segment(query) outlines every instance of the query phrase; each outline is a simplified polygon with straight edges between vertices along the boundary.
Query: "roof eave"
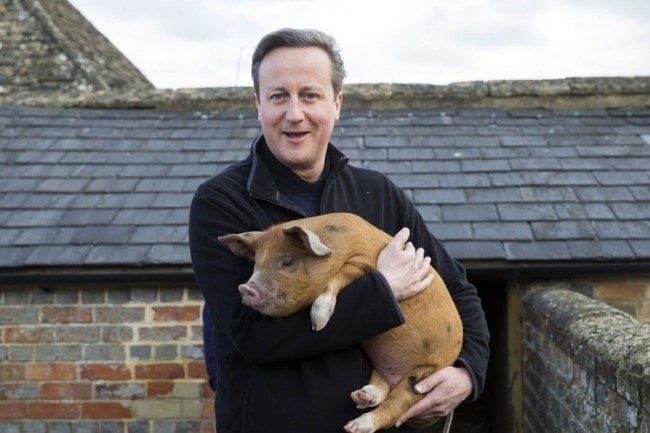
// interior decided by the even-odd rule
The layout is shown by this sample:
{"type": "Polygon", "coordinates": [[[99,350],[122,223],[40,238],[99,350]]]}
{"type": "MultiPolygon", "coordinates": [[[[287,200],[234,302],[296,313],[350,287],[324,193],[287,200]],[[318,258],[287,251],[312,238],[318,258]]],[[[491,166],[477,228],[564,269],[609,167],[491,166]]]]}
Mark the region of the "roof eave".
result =
{"type": "MultiPolygon", "coordinates": [[[[117,265],[62,267],[51,266],[6,268],[0,270],[0,285],[23,285],[30,284],[39,285],[111,283],[176,283],[187,284],[196,282],[191,265],[173,264],[137,265],[117,265]]],[[[583,277],[589,275],[644,273],[650,274],[650,260],[625,260],[608,259],[599,261],[584,261],[580,262],[570,261],[519,261],[515,262],[497,261],[459,260],[467,269],[470,279],[477,280],[550,279],[583,277]]]]}

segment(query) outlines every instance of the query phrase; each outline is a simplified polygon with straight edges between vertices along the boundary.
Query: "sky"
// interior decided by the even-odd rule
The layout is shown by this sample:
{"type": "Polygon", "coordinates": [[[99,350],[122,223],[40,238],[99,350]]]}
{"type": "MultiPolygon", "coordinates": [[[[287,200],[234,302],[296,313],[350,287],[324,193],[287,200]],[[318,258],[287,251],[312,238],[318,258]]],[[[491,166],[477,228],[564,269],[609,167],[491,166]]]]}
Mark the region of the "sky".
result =
{"type": "Polygon", "coordinates": [[[316,28],[334,36],[340,46],[347,73],[346,83],[405,83],[448,84],[453,82],[513,79],[548,79],[574,77],[650,75],[650,0],[386,0],[70,0],[72,4],[124,53],[157,88],[179,88],[251,86],[250,59],[256,44],[265,34],[283,27],[316,28]]]}

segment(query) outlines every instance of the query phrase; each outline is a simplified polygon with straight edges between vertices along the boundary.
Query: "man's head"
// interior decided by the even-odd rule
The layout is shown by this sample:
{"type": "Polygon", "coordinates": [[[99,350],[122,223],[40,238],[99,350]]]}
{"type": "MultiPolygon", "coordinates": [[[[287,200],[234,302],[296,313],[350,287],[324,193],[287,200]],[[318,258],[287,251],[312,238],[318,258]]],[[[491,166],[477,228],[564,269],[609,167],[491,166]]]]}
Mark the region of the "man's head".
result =
{"type": "Polygon", "coordinates": [[[322,49],[329,57],[331,64],[331,77],[334,94],[340,93],[342,89],[345,73],[343,61],[340,55],[340,50],[334,38],[329,35],[314,29],[298,29],[285,28],[269,33],[260,40],[256,48],[252,57],[252,76],[256,95],[258,99],[260,95],[259,90],[259,71],[262,60],[274,49],[284,47],[314,47],[322,49]]]}
{"type": "Polygon", "coordinates": [[[333,48],[335,44],[333,38],[313,30],[293,30],[285,29],[271,34],[262,39],[253,57],[253,73],[256,89],[258,116],[264,137],[269,148],[276,158],[304,180],[311,182],[318,180],[322,175],[329,140],[336,122],[339,118],[342,101],[341,82],[344,74],[340,56],[333,48]]]}

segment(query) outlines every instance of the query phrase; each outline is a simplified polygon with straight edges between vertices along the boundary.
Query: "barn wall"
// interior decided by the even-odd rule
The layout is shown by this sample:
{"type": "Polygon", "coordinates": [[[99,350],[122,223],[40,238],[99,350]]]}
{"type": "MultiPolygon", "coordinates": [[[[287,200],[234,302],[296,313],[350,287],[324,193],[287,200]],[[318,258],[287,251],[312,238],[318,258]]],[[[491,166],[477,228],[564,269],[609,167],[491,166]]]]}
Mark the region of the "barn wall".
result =
{"type": "Polygon", "coordinates": [[[75,287],[0,287],[0,424],[2,433],[142,433],[213,432],[213,395],[207,384],[203,356],[201,317],[202,297],[194,287],[125,285],[119,286],[86,285],[75,287]]]}

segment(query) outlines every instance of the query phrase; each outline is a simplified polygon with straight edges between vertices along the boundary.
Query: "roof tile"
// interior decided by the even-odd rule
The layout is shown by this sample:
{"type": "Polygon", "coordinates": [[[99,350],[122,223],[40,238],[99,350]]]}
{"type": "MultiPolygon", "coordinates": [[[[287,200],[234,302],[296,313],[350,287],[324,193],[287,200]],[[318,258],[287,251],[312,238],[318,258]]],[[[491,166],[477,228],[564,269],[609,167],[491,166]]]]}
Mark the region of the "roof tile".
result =
{"type": "Polygon", "coordinates": [[[74,244],[90,245],[115,244],[126,244],[135,230],[135,226],[115,226],[99,225],[103,223],[98,221],[93,223],[94,225],[90,225],[76,231],[76,232],[70,241],[74,244]]]}
{"type": "Polygon", "coordinates": [[[595,239],[595,233],[589,222],[585,221],[557,221],[555,222],[533,222],[532,227],[535,238],[540,240],[585,239],[595,239]]]}
{"type": "Polygon", "coordinates": [[[147,263],[148,253],[151,247],[150,246],[130,245],[123,245],[118,248],[111,245],[97,245],[92,247],[89,253],[84,259],[83,264],[90,265],[97,265],[101,264],[108,265],[113,265],[138,264],[147,263]]]}
{"type": "Polygon", "coordinates": [[[555,209],[552,204],[546,203],[533,203],[517,204],[508,203],[504,204],[497,204],[497,208],[501,221],[554,221],[558,219],[555,209]]]}
{"type": "Polygon", "coordinates": [[[493,240],[533,240],[533,234],[530,226],[528,223],[520,222],[476,222],[472,224],[473,234],[476,239],[493,240]]]}
{"type": "Polygon", "coordinates": [[[564,241],[543,241],[513,242],[507,241],[503,243],[506,253],[506,257],[510,260],[539,261],[549,261],[568,260],[572,258],[571,254],[564,241]]]}
{"type": "Polygon", "coordinates": [[[573,258],[579,260],[593,259],[602,260],[611,257],[617,257],[621,259],[630,259],[634,257],[634,253],[627,241],[599,241],[589,240],[587,241],[567,241],[566,244],[573,258]]]}
{"type": "Polygon", "coordinates": [[[491,204],[445,204],[441,206],[442,221],[473,221],[477,220],[486,221],[498,221],[499,219],[496,207],[491,204]]]}
{"type": "Polygon", "coordinates": [[[460,260],[483,260],[500,259],[504,257],[504,245],[498,241],[480,241],[473,240],[469,241],[448,241],[444,244],[452,256],[460,260]]]}
{"type": "Polygon", "coordinates": [[[76,266],[84,262],[91,248],[90,246],[65,245],[67,246],[40,246],[34,250],[32,254],[24,260],[26,265],[44,265],[67,266],[76,266]]]}
{"type": "Polygon", "coordinates": [[[35,247],[0,246],[0,267],[5,268],[11,268],[24,266],[27,258],[32,254],[35,249],[35,247]]]}
{"type": "Polygon", "coordinates": [[[442,222],[432,222],[427,224],[427,228],[437,237],[449,240],[468,240],[473,239],[472,227],[470,223],[442,222]]]}

